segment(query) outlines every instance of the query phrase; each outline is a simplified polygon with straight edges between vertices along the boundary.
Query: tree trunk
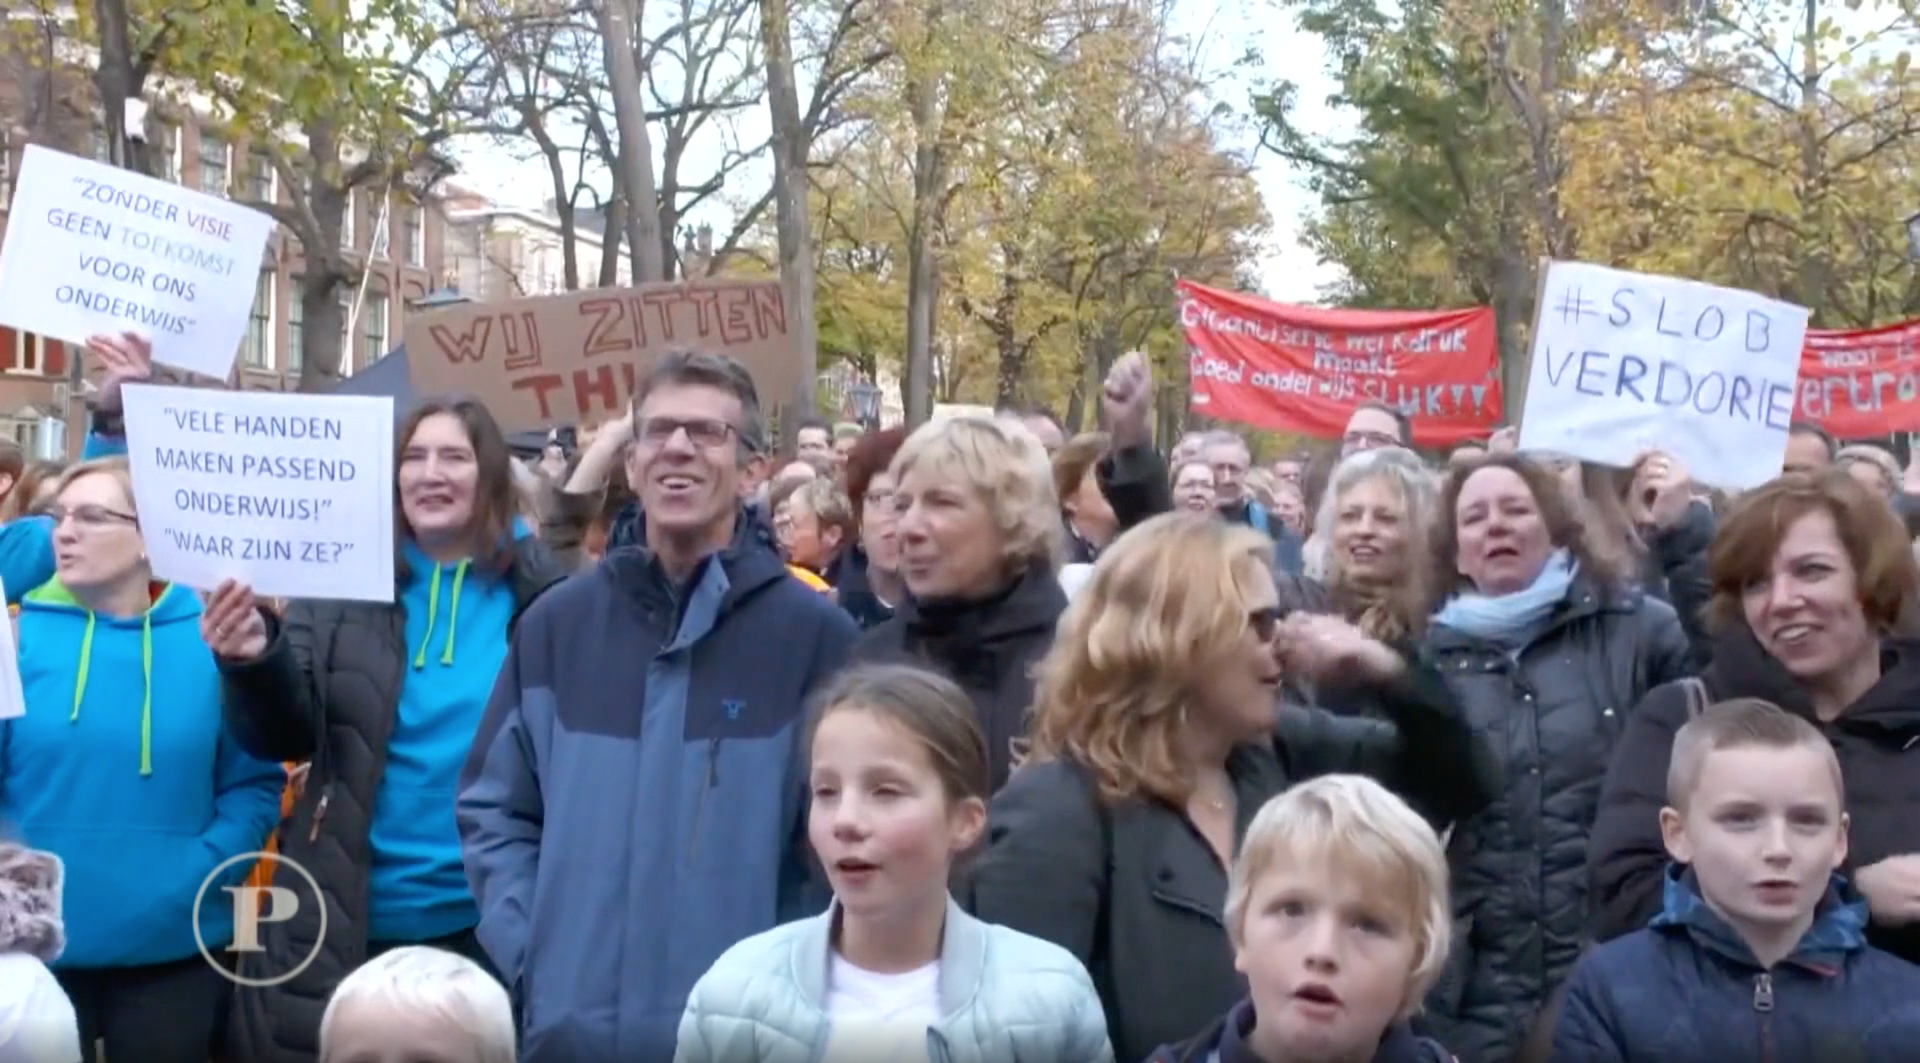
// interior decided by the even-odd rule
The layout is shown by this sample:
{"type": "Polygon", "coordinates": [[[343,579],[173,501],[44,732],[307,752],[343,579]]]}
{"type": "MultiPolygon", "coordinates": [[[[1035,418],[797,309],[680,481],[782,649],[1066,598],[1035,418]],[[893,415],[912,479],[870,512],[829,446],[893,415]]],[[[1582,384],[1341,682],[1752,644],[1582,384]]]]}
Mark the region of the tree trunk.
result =
{"type": "Polygon", "coordinates": [[[100,101],[105,134],[110,150],[109,162],[115,166],[150,174],[150,153],[130,138],[125,123],[127,101],[139,97],[143,87],[135,70],[126,0],[93,0],[98,27],[99,60],[93,78],[100,101]]]}
{"type": "Polygon", "coordinates": [[[646,112],[634,48],[634,31],[637,19],[631,0],[605,0],[597,6],[620,143],[620,180],[627,193],[626,231],[635,283],[665,281],[666,271],[662,253],[657,191],[655,186],[646,112]]]}
{"type": "Polygon", "coordinates": [[[934,337],[936,265],[933,244],[936,208],[944,179],[944,155],[939,141],[940,133],[935,87],[920,80],[909,85],[908,94],[916,141],[913,162],[913,198],[907,248],[908,253],[905,400],[907,426],[923,424],[932,416],[932,345],[934,337]]]}
{"type": "Polygon", "coordinates": [[[794,328],[800,371],[788,422],[817,413],[815,382],[819,372],[814,300],[815,276],[807,199],[810,138],[801,117],[791,47],[787,0],[761,0],[761,25],[767,65],[767,86],[771,123],[779,261],[788,322],[794,328]]]}

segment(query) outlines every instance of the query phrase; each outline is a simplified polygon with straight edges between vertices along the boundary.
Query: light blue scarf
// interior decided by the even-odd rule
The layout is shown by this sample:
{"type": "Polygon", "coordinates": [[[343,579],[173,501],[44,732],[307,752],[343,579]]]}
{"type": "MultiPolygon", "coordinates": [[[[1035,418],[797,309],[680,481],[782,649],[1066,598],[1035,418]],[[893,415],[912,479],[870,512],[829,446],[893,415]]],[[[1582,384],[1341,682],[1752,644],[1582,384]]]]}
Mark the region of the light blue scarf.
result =
{"type": "Polygon", "coordinates": [[[1449,600],[1433,618],[1433,622],[1513,649],[1524,645],[1542,630],[1553,612],[1566,598],[1569,589],[1578,572],[1578,565],[1567,549],[1556,549],[1532,584],[1526,588],[1503,595],[1489,596],[1470,591],[1458,594],[1449,600]]]}

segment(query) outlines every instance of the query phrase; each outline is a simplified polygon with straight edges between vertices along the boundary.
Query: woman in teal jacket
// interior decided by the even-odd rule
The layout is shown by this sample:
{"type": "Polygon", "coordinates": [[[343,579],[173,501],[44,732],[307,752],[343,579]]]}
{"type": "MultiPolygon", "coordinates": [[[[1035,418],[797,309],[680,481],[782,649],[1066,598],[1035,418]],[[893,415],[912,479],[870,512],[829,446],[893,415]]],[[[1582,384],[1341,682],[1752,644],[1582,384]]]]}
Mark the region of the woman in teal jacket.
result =
{"type": "Polygon", "coordinates": [[[54,970],[75,1008],[88,1060],[104,1038],[107,1059],[162,1063],[206,1063],[229,983],[202,952],[221,958],[233,936],[234,896],[223,891],[243,881],[276,820],[284,774],[278,764],[248,756],[229,740],[222,726],[220,674],[199,633],[200,601],[188,588],[154,582],[142,544],[126,462],[110,459],[80,464],[62,476],[51,511],[55,576],[23,597],[16,630],[25,715],[0,723],[0,816],[30,846],[59,855],[66,868],[63,907],[68,943],[54,970]]]}

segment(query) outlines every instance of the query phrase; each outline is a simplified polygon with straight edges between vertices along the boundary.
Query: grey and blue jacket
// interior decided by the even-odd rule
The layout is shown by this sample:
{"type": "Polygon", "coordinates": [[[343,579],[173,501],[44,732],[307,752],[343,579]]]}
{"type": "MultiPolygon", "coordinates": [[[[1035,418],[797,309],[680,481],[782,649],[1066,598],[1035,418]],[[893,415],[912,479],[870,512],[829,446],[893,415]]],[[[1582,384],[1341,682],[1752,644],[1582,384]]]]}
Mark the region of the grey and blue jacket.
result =
{"type": "Polygon", "coordinates": [[[805,848],[804,710],[811,690],[842,667],[857,628],[829,599],[789,576],[763,523],[741,514],[732,543],[676,586],[645,546],[626,546],[541,596],[523,614],[466,767],[456,807],[467,871],[481,914],[477,936],[512,991],[522,1020],[522,1063],[669,1059],[691,987],[722,953],[743,939],[824,909],[829,898],[805,848]]]}

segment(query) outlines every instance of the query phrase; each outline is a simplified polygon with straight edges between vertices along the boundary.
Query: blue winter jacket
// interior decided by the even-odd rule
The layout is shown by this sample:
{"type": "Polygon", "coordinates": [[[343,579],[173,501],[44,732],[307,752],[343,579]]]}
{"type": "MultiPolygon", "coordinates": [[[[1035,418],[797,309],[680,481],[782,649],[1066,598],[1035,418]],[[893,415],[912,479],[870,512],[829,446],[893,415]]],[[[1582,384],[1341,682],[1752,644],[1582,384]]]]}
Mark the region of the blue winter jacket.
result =
{"type": "Polygon", "coordinates": [[[741,515],[730,547],[704,561],[677,587],[643,545],[623,548],[539,597],[522,616],[465,769],[456,809],[467,870],[480,910],[479,939],[521,1005],[523,1063],[669,1059],[688,992],[719,956],[740,940],[824,908],[828,894],[811,871],[805,841],[804,716],[808,692],[840,668],[857,633],[854,622],[826,598],[788,575],[765,525],[741,515]]]}
{"type": "MultiPolygon", "coordinates": [[[[18,518],[0,525],[0,585],[4,586],[7,605],[18,605],[26,594],[54,578],[56,567],[52,543],[53,521],[45,515],[31,515],[18,518]]],[[[91,433],[86,437],[81,456],[83,461],[126,454],[125,438],[91,433]]]]}
{"type": "Polygon", "coordinates": [[[1866,945],[1867,906],[1857,893],[1836,877],[1815,920],[1793,954],[1770,970],[1763,969],[1737,934],[1706,905],[1688,875],[1673,867],[1666,878],[1663,909],[1648,928],[1601,945],[1582,958],[1568,980],[1552,1038],[1554,1063],[1685,1063],[1725,1060],[1765,1060],[1771,1063],[1905,1063],[1920,1053],[1920,968],[1866,945]]]}

